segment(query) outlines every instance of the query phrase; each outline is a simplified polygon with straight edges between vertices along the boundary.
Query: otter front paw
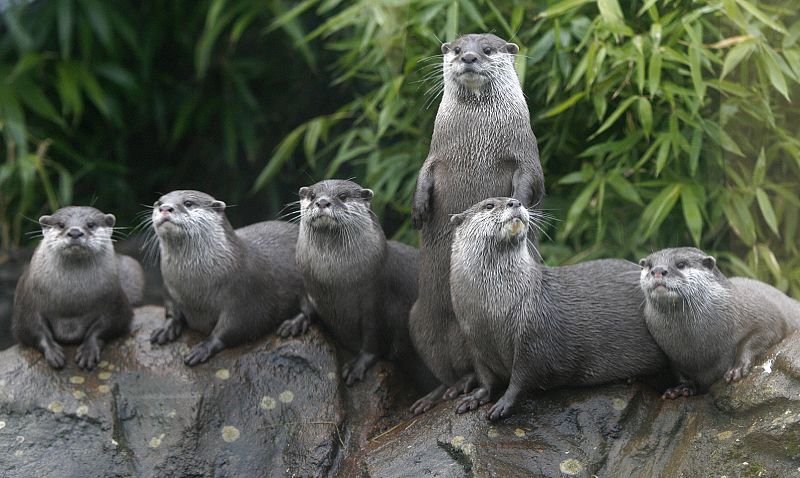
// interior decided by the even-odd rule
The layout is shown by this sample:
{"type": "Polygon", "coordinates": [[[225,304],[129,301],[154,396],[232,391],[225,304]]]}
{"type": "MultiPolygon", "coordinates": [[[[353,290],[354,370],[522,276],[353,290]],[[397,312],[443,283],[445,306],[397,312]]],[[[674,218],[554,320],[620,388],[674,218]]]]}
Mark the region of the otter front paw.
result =
{"type": "Polygon", "coordinates": [[[213,339],[200,343],[194,346],[187,355],[184,360],[185,365],[192,367],[205,362],[223,348],[222,343],[214,339],[213,339]]]}
{"type": "Polygon", "coordinates": [[[676,386],[668,389],[662,394],[662,399],[675,399],[681,397],[688,397],[693,395],[696,393],[696,389],[694,385],[690,384],[680,384],[676,386]]]}
{"type": "Polygon", "coordinates": [[[292,319],[285,320],[277,330],[277,335],[278,335],[284,338],[293,337],[303,335],[308,331],[311,322],[306,314],[301,313],[292,319]]]}
{"type": "Polygon", "coordinates": [[[426,412],[435,406],[440,400],[445,390],[445,385],[440,385],[432,391],[419,399],[410,407],[410,410],[415,416],[426,412]]]}
{"type": "Polygon", "coordinates": [[[423,223],[429,219],[430,215],[430,195],[419,195],[414,198],[412,213],[412,225],[414,229],[421,229],[423,223]]]}
{"type": "Polygon", "coordinates": [[[747,376],[752,368],[752,362],[748,361],[742,361],[737,364],[732,368],[727,371],[724,375],[724,378],[727,383],[731,383],[742,379],[747,376]]]}
{"type": "Polygon", "coordinates": [[[508,398],[504,395],[492,406],[486,414],[486,419],[493,421],[510,416],[513,412],[516,405],[516,401],[508,398]]]}
{"type": "Polygon", "coordinates": [[[360,354],[346,364],[343,369],[342,375],[347,386],[351,386],[358,381],[362,381],[366,372],[377,360],[377,356],[366,352],[361,352],[360,354]]]}
{"type": "Polygon", "coordinates": [[[181,335],[183,326],[179,320],[173,319],[168,319],[164,327],[154,330],[151,335],[150,342],[152,343],[161,345],[176,340],[181,335]]]}
{"type": "Polygon", "coordinates": [[[43,352],[45,359],[50,366],[55,369],[59,369],[63,368],[66,364],[66,357],[64,352],[61,346],[57,344],[53,343],[47,345],[43,347],[43,352]]]}
{"type": "Polygon", "coordinates": [[[447,389],[444,395],[444,399],[449,400],[457,397],[463,394],[467,394],[478,386],[478,382],[474,372],[463,376],[447,389]]]}
{"type": "Polygon", "coordinates": [[[99,363],[100,355],[100,346],[95,340],[87,340],[80,345],[77,351],[75,359],[78,366],[84,370],[92,370],[99,363]]]}
{"type": "Polygon", "coordinates": [[[485,388],[481,387],[473,391],[473,392],[462,397],[455,410],[457,414],[462,414],[468,411],[472,411],[489,402],[490,398],[490,392],[485,388]]]}

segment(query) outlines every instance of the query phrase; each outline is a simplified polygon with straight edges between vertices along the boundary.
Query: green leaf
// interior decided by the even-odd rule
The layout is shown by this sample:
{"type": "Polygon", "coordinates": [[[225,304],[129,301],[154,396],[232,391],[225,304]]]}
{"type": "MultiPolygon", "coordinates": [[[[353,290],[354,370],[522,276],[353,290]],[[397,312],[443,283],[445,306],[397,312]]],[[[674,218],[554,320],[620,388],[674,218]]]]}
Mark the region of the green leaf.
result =
{"type": "Polygon", "coordinates": [[[689,160],[690,172],[690,176],[693,177],[696,175],[703,142],[703,129],[698,127],[693,129],[690,147],[689,160]]]}
{"type": "Polygon", "coordinates": [[[770,19],[767,15],[752,4],[745,0],[736,0],[736,3],[742,7],[742,8],[750,13],[760,21],[774,30],[780,33],[786,34],[787,32],[785,28],[779,24],[770,19]]]}
{"type": "Polygon", "coordinates": [[[721,74],[719,79],[724,79],[726,75],[730,73],[733,69],[753,52],[755,48],[754,42],[748,41],[736,45],[729,51],[725,57],[721,74]]]}
{"type": "Polygon", "coordinates": [[[601,177],[597,176],[583,189],[573,202],[568,211],[566,222],[563,232],[560,234],[564,237],[567,237],[572,230],[577,224],[579,219],[584,212],[592,197],[599,185],[601,177]]]}
{"type": "Polygon", "coordinates": [[[624,18],[619,4],[617,0],[597,0],[597,5],[600,12],[601,16],[614,31],[618,31],[625,26],[624,18]]]}
{"type": "Polygon", "coordinates": [[[643,97],[639,97],[638,102],[638,115],[644,131],[645,135],[649,137],[650,133],[652,132],[653,122],[652,107],[650,102],[647,98],[643,97]]]}
{"type": "Polygon", "coordinates": [[[766,161],[765,152],[762,146],[753,171],[753,184],[760,186],[763,184],[765,178],[766,170],[766,161]]]}
{"type": "Polygon", "coordinates": [[[723,210],[728,221],[735,234],[748,246],[752,246],[755,242],[756,238],[755,225],[747,204],[738,192],[732,191],[726,194],[726,199],[722,204],[723,210]]]}
{"type": "Polygon", "coordinates": [[[558,16],[576,9],[584,4],[589,3],[594,0],[566,0],[553,5],[552,5],[544,11],[537,15],[537,18],[548,18],[558,16]]]}
{"type": "Polygon", "coordinates": [[[780,67],[777,57],[777,53],[768,46],[762,44],[763,53],[760,57],[762,61],[761,62],[770,81],[775,88],[785,97],[787,101],[790,101],[787,84],[780,67]]]}
{"type": "Polygon", "coordinates": [[[763,217],[767,224],[774,233],[779,236],[778,223],[776,215],[769,199],[765,191],[761,188],[756,188],[756,198],[763,217]]]}
{"type": "Polygon", "coordinates": [[[459,22],[458,20],[459,14],[459,6],[458,1],[452,1],[447,9],[447,13],[445,19],[446,20],[445,33],[446,38],[445,41],[451,41],[455,39],[457,35],[459,22]]]}
{"type": "Polygon", "coordinates": [[[654,175],[659,176],[663,169],[666,165],[669,158],[669,154],[671,142],[666,140],[663,140],[660,145],[656,157],[656,171],[654,175]]]}
{"type": "Polygon", "coordinates": [[[295,150],[299,142],[300,138],[306,129],[306,125],[304,124],[295,129],[280,142],[272,157],[257,178],[252,189],[253,192],[260,190],[273,178],[279,173],[281,168],[291,156],[295,150]]]}
{"type": "Polygon", "coordinates": [[[639,237],[639,242],[649,238],[652,234],[656,232],[660,226],[672,210],[681,194],[682,184],[677,183],[664,187],[660,192],[643,211],[640,224],[640,230],[643,229],[643,233],[639,237]]]}
{"type": "Polygon", "coordinates": [[[587,95],[587,91],[582,91],[571,96],[571,97],[546,111],[547,112],[542,113],[539,117],[543,119],[552,117],[556,116],[565,111],[573,106],[577,103],[587,95]]]}
{"type": "Polygon", "coordinates": [[[690,71],[694,88],[698,98],[702,100],[705,96],[706,86],[704,82],[701,67],[701,56],[699,47],[692,45],[689,48],[690,71]]]}
{"type": "Polygon", "coordinates": [[[61,55],[63,59],[69,59],[70,57],[72,42],[72,34],[74,26],[73,21],[73,8],[72,10],[73,0],[58,0],[57,7],[57,18],[59,42],[61,51],[61,55]]]}
{"type": "Polygon", "coordinates": [[[699,246],[701,239],[703,222],[701,212],[699,198],[695,191],[695,187],[691,187],[687,186],[682,188],[681,193],[681,200],[683,213],[686,224],[689,230],[695,245],[699,246]]]}
{"type": "Polygon", "coordinates": [[[660,84],[661,78],[662,60],[660,51],[655,48],[651,55],[648,71],[648,87],[651,97],[657,95],[660,84]]]}
{"type": "Polygon", "coordinates": [[[612,126],[617,120],[630,106],[634,102],[639,98],[635,97],[630,97],[624,100],[617,108],[604,122],[596,132],[589,137],[590,140],[603,132],[612,126]]]}
{"type": "Polygon", "coordinates": [[[620,174],[616,173],[617,174],[611,174],[607,176],[606,181],[618,195],[628,201],[639,205],[643,205],[643,202],[635,186],[620,174]]]}

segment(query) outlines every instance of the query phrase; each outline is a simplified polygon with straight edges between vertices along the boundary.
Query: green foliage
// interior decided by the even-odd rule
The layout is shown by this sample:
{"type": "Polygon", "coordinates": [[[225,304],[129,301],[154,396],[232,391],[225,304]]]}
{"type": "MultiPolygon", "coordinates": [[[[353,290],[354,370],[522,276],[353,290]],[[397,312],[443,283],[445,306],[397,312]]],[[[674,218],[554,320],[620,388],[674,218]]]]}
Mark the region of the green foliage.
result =
{"type": "Polygon", "coordinates": [[[800,21],[793,0],[641,0],[492,1],[488,0],[299,0],[188,0],[160,1],[41,0],[5,10],[0,38],[0,127],[5,158],[0,167],[0,207],[4,248],[17,243],[26,226],[20,219],[72,201],[85,203],[94,198],[124,218],[135,204],[151,202],[155,191],[189,186],[209,190],[229,202],[258,201],[251,219],[273,216],[299,186],[326,177],[354,177],[377,192],[375,205],[395,237],[415,242],[408,220],[416,173],[426,157],[440,91],[440,43],[468,31],[492,31],[520,45],[516,66],[531,110],[549,190],[545,206],[555,218],[542,245],[549,263],[566,263],[598,257],[637,258],[660,247],[694,244],[719,255],[726,272],[756,276],[800,296],[798,240],[800,216],[800,150],[797,109],[790,103],[800,97],[800,21]]]}
{"type": "MultiPolygon", "coordinates": [[[[555,3],[470,1],[398,0],[341,3],[334,1],[303,2],[303,9],[314,8],[324,21],[304,36],[309,47],[319,39],[340,55],[334,66],[334,83],[347,83],[361,93],[333,115],[319,116],[299,126],[282,141],[260,177],[268,180],[289,157],[303,157],[319,177],[337,175],[342,167],[349,164],[380,199],[407,216],[416,172],[426,155],[437,101],[422,94],[431,87],[435,94],[439,43],[453,38],[460,32],[491,30],[520,44],[517,67],[532,112],[550,197],[544,206],[560,220],[549,231],[554,241],[542,245],[550,262],[570,262],[604,256],[635,259],[656,248],[692,244],[720,254],[728,272],[758,277],[800,294],[797,222],[800,215],[800,148],[797,115],[790,102],[800,91],[800,21],[792,0],[753,3],[746,0],[635,2],[568,0],[555,3]]],[[[413,234],[402,228],[399,235],[412,240],[413,234]]]]}

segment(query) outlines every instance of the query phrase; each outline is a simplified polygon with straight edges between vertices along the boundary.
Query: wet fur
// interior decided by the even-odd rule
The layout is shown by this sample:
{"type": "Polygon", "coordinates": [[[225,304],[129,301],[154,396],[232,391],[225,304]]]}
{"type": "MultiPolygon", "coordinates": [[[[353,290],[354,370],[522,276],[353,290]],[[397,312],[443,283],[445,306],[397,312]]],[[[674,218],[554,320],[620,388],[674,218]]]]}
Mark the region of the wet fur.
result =
{"type": "Polygon", "coordinates": [[[716,260],[694,247],[659,250],[642,260],[641,287],[647,299],[645,310],[647,324],[653,336],[669,357],[681,383],[664,394],[666,398],[706,391],[716,381],[724,377],[729,381],[738,380],[748,373],[757,357],[800,326],[800,303],[767,284],[747,278],[726,278],[716,266],[716,260]],[[656,280],[653,271],[657,266],[667,271],[661,280],[656,280]],[[653,288],[659,281],[669,289],[658,294],[653,288]],[[678,263],[684,266],[679,270],[678,263]]]}
{"type": "Polygon", "coordinates": [[[360,378],[370,365],[369,356],[394,360],[414,378],[418,386],[427,387],[433,385],[433,379],[415,352],[408,333],[408,313],[417,296],[418,254],[415,248],[393,241],[387,241],[380,225],[370,207],[372,192],[350,181],[338,180],[326,180],[301,190],[301,219],[296,258],[313,311],[337,342],[366,361],[357,367],[358,358],[346,367],[345,381],[351,384],[360,378]],[[321,225],[315,222],[317,216],[329,213],[334,223],[321,225]],[[314,204],[321,199],[331,202],[324,213],[314,204]],[[338,195],[346,195],[345,201],[338,195]]]}
{"type": "Polygon", "coordinates": [[[451,286],[453,305],[458,322],[466,338],[483,389],[476,392],[481,399],[467,396],[465,406],[459,405],[462,412],[487,402],[499,395],[504,395],[487,415],[492,419],[508,416],[525,393],[565,386],[593,385],[626,378],[653,374],[666,367],[666,359],[649,333],[642,316],[643,298],[637,283],[639,267],[631,262],[612,259],[591,261],[565,267],[546,267],[539,264],[538,254],[526,236],[529,225],[528,213],[523,207],[516,210],[526,227],[519,227],[516,235],[509,232],[507,220],[512,217],[508,198],[492,198],[474,206],[453,221],[462,224],[456,229],[452,252],[451,286]],[[492,202],[492,210],[483,209],[492,202]]]}
{"type": "MultiPolygon", "coordinates": [[[[515,46],[495,36],[488,35],[466,35],[453,42],[443,45],[444,94],[438,110],[429,154],[419,173],[413,207],[414,225],[420,228],[420,296],[411,311],[410,324],[412,339],[426,363],[441,382],[450,385],[472,372],[471,359],[465,341],[452,310],[449,278],[452,235],[450,216],[461,212],[482,199],[499,195],[516,197],[527,207],[540,204],[544,194],[544,184],[536,139],[531,129],[528,108],[513,66],[515,46]],[[477,63],[486,75],[484,84],[477,88],[465,86],[455,78],[460,69],[460,56],[453,53],[456,47],[479,54],[477,63]],[[481,51],[483,45],[490,45],[495,51],[487,57],[481,51]]],[[[439,398],[431,396],[429,402],[434,403],[439,398]]]]}
{"type": "Polygon", "coordinates": [[[195,191],[175,191],[159,198],[153,213],[153,221],[158,222],[159,206],[168,204],[174,207],[173,220],[179,222],[177,229],[169,230],[157,225],[162,273],[164,279],[167,325],[153,333],[152,342],[163,343],[176,339],[184,326],[209,335],[209,340],[196,345],[186,358],[187,365],[196,365],[207,360],[220,350],[262,337],[273,331],[284,320],[300,312],[299,300],[302,294],[302,280],[294,261],[298,227],[294,224],[278,221],[261,222],[234,230],[225,216],[223,203],[206,194],[195,191]],[[191,208],[184,205],[186,200],[193,201],[191,208]]]}
{"type": "Polygon", "coordinates": [[[82,368],[91,369],[96,365],[103,342],[127,333],[133,313],[132,307],[141,301],[144,284],[144,274],[138,262],[127,256],[115,254],[111,237],[114,218],[90,207],[66,207],[40,219],[43,227],[43,240],[35,250],[30,264],[20,279],[16,289],[12,319],[13,334],[22,345],[36,348],[43,352],[48,363],[57,369],[66,365],[64,352],[58,344],[81,344],[75,359],[82,368]],[[81,249],[64,248],[70,238],[66,235],[70,228],[81,228],[85,242],[81,249]],[[92,231],[86,227],[88,221],[98,225],[92,231]]]}

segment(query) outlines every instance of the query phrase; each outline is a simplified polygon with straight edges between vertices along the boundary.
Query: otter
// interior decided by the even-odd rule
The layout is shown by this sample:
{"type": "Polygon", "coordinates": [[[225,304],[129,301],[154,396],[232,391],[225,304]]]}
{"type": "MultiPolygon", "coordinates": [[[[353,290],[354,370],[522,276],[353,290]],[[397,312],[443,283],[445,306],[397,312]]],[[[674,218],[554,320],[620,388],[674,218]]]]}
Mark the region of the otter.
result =
{"type": "Polygon", "coordinates": [[[726,278],[717,266],[715,258],[696,248],[684,247],[658,251],[641,260],[640,286],[646,298],[645,319],[650,332],[669,358],[680,384],[666,390],[662,397],[668,399],[708,392],[709,387],[721,377],[729,383],[739,380],[748,375],[756,359],[769,348],[800,327],[800,303],[773,287],[760,281],[740,277],[726,278]]]}
{"type": "Polygon", "coordinates": [[[332,334],[338,343],[357,355],[344,366],[342,376],[348,386],[363,379],[365,372],[380,358],[386,358],[399,364],[420,387],[432,388],[435,381],[414,350],[408,331],[408,313],[417,296],[418,253],[413,247],[394,241],[388,241],[371,207],[373,191],[348,180],[325,180],[299,190],[301,214],[296,260],[302,275],[311,310],[305,315],[282,325],[278,333],[284,336],[302,334],[307,328],[312,312],[332,334]]]}
{"type": "Polygon", "coordinates": [[[484,200],[451,219],[456,227],[452,250],[450,280],[453,305],[458,322],[466,338],[480,382],[480,388],[462,398],[455,411],[461,413],[472,410],[503,393],[485,416],[492,421],[509,416],[524,393],[564,386],[584,386],[659,373],[667,368],[666,358],[648,331],[642,313],[644,298],[637,282],[639,268],[635,263],[614,259],[595,260],[571,266],[545,267],[540,264],[532,242],[528,241],[528,231],[538,214],[530,214],[516,198],[498,197],[484,200]]]}
{"type": "Polygon", "coordinates": [[[413,225],[420,230],[420,296],[411,311],[410,323],[412,339],[426,363],[440,381],[451,386],[445,393],[445,387],[439,387],[411,407],[415,414],[429,410],[441,397],[451,398],[472,388],[475,382],[465,341],[453,314],[449,288],[450,252],[452,237],[451,215],[462,212],[479,200],[496,196],[513,196],[526,207],[539,206],[544,196],[544,183],[536,138],[531,128],[529,111],[514,66],[514,56],[519,50],[518,46],[491,34],[469,34],[442,45],[443,61],[444,94],[436,116],[429,154],[419,172],[413,203],[413,225]]]}
{"type": "Polygon", "coordinates": [[[152,225],[158,239],[161,271],[164,280],[166,324],[152,333],[151,342],[161,344],[173,341],[181,334],[184,326],[209,335],[209,339],[194,346],[185,357],[184,363],[190,367],[205,362],[222,349],[264,336],[293,314],[301,314],[300,299],[303,292],[302,279],[294,261],[298,227],[294,224],[278,221],[259,222],[234,231],[225,214],[226,204],[203,192],[187,190],[169,192],[157,200],[152,211],[152,225]]]}
{"type": "Polygon", "coordinates": [[[139,263],[131,257],[115,253],[112,238],[116,217],[91,207],[70,206],[59,209],[52,214],[39,217],[43,239],[34,252],[30,264],[19,280],[16,288],[12,316],[12,332],[21,345],[40,349],[51,368],[60,369],[66,365],[66,356],[60,344],[80,344],[74,357],[80,369],[91,370],[98,364],[104,342],[127,333],[133,314],[132,306],[141,302],[144,288],[144,273],[139,263]]]}

